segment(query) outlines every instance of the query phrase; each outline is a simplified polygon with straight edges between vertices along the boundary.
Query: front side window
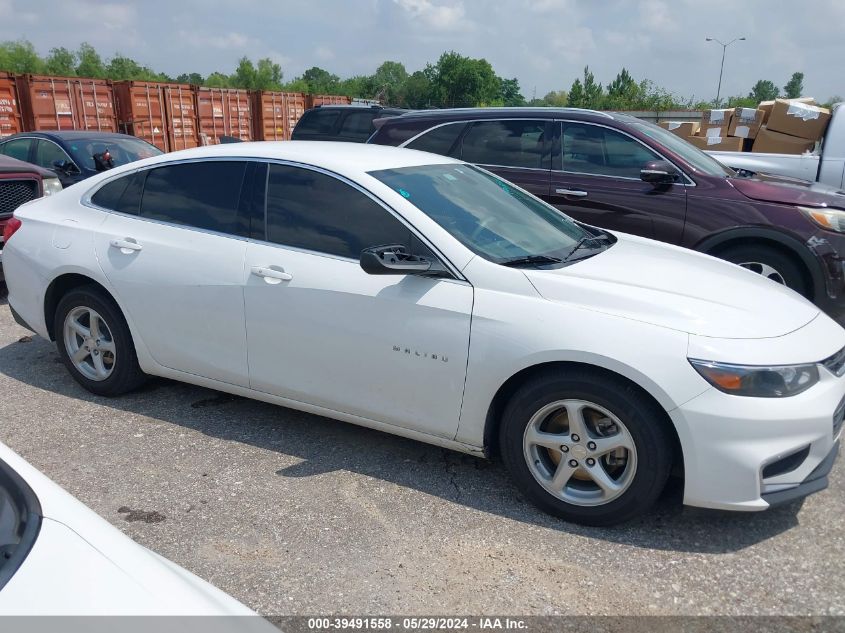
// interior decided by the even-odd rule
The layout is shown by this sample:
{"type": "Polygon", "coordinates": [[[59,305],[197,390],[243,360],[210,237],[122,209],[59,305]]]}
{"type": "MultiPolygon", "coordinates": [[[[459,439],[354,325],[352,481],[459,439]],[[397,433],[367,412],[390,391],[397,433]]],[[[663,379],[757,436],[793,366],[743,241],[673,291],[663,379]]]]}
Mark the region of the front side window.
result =
{"type": "Polygon", "coordinates": [[[715,159],[685,140],[670,132],[656,125],[643,121],[636,120],[630,123],[635,128],[661,145],[676,153],[684,160],[700,172],[706,175],[721,177],[734,176],[735,172],[731,169],[723,165],[715,159]]]}
{"type": "Polygon", "coordinates": [[[294,131],[295,135],[304,134],[327,134],[331,133],[340,114],[340,112],[336,110],[315,109],[305,113],[297,124],[294,131]]]}
{"type": "Polygon", "coordinates": [[[565,123],[563,128],[562,157],[563,170],[568,172],[636,179],[640,180],[640,171],[648,161],[662,160],[658,155],[633,138],[608,128],[583,123],[565,123]]]}
{"type": "Polygon", "coordinates": [[[163,154],[160,149],[140,139],[116,136],[111,137],[75,138],[67,142],[71,155],[76,163],[90,170],[102,171],[105,169],[122,165],[139,160],[163,154]],[[103,164],[102,156],[107,152],[110,158],[107,164],[103,164]]]}
{"type": "Polygon", "coordinates": [[[466,123],[449,123],[432,129],[408,144],[406,148],[447,156],[454,156],[458,148],[456,147],[458,138],[467,125],[466,123]]]}
{"type": "Polygon", "coordinates": [[[28,161],[32,140],[33,139],[14,139],[0,145],[0,150],[4,155],[24,161],[28,161]]]}
{"type": "Polygon", "coordinates": [[[36,164],[42,167],[50,169],[54,168],[54,164],[57,160],[64,164],[65,163],[72,162],[70,158],[64,150],[56,144],[50,141],[44,140],[39,140],[37,145],[36,154],[36,164]]]}
{"type": "Polygon", "coordinates": [[[337,256],[358,259],[363,249],[390,244],[410,245],[411,231],[380,205],[358,190],[334,177],[312,170],[276,164],[270,165],[267,195],[267,238],[270,242],[337,256]]]}
{"type": "Polygon", "coordinates": [[[461,159],[467,162],[484,165],[508,166],[522,168],[547,168],[545,157],[545,121],[504,120],[502,121],[484,121],[474,123],[463,139],[461,159]]]}
{"type": "Polygon", "coordinates": [[[164,166],[147,171],[140,208],[140,217],[229,234],[245,236],[248,232],[247,219],[238,213],[239,201],[247,165],[245,161],[204,161],[164,166]]]}
{"type": "Polygon", "coordinates": [[[460,164],[443,164],[408,167],[370,172],[372,176],[393,189],[426,214],[473,252],[495,263],[512,263],[524,258],[543,257],[564,260],[582,240],[596,240],[594,235],[557,210],[499,178],[476,167],[460,164]]]}

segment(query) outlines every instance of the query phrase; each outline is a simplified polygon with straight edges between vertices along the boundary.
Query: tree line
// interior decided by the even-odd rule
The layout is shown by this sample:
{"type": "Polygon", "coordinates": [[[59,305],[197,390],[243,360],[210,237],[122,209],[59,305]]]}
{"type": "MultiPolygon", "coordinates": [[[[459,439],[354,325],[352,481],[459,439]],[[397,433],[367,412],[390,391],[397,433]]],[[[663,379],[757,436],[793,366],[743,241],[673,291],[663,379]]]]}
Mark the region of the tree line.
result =
{"type": "MultiPolygon", "coordinates": [[[[681,98],[645,79],[637,80],[624,68],[605,86],[598,82],[588,66],[568,89],[552,91],[541,97],[525,98],[518,79],[499,76],[487,60],[468,57],[452,51],[444,52],[436,62],[427,64],[423,69],[411,72],[399,61],[385,61],[371,74],[342,78],[325,69],[315,66],[286,82],[281,66],[267,57],[254,61],[242,56],[232,74],[218,71],[205,75],[194,72],[171,76],[153,69],[119,53],[107,59],[88,43],[83,43],[75,51],[62,47],[52,48],[46,56],[40,56],[30,41],[20,40],[0,43],[0,69],[11,72],[146,81],[188,83],[203,86],[343,95],[351,97],[378,100],[385,104],[409,108],[499,106],[577,107],[604,110],[662,110],[749,106],[781,96],[800,96],[803,89],[803,73],[794,73],[781,92],[771,80],[759,80],[747,94],[731,97],[721,104],[715,102],[681,98]]],[[[830,102],[842,99],[834,96],[830,102]]]]}

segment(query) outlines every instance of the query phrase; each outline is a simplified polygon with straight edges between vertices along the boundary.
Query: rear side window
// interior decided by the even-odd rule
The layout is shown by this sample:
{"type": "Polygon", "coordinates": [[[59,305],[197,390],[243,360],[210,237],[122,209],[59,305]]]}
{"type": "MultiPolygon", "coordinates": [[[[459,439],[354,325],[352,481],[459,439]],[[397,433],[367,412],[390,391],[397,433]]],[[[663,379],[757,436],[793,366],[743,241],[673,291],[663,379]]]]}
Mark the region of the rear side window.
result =
{"type": "Polygon", "coordinates": [[[270,242],[343,257],[358,259],[363,249],[388,244],[410,244],[412,232],[385,209],[363,193],[334,177],[311,170],[281,165],[270,165],[267,198],[267,238],[270,242]]]}
{"type": "Polygon", "coordinates": [[[247,163],[243,161],[204,161],[161,167],[149,170],[144,185],[140,211],[140,217],[229,234],[245,236],[248,232],[248,219],[237,211],[247,163]]]}
{"type": "Polygon", "coordinates": [[[137,173],[114,180],[103,185],[91,198],[92,203],[103,208],[115,211],[134,215],[138,214],[142,191],[146,172],[137,172],[137,173]]]}
{"type": "Polygon", "coordinates": [[[303,134],[330,134],[332,131],[340,115],[340,111],[335,110],[314,109],[305,113],[295,127],[294,131],[294,135],[303,134]]]}
{"type": "Polygon", "coordinates": [[[374,130],[373,121],[378,115],[373,111],[359,111],[348,113],[341,125],[339,132],[339,136],[352,139],[359,140],[363,142],[367,140],[374,130]]]}
{"type": "Polygon", "coordinates": [[[410,149],[414,149],[447,156],[454,156],[457,152],[456,142],[461,133],[466,127],[467,123],[451,123],[434,128],[427,132],[410,143],[406,147],[410,149]]]}
{"type": "Polygon", "coordinates": [[[528,168],[550,168],[545,159],[545,121],[506,121],[486,121],[474,123],[464,138],[461,158],[470,163],[528,168]]]}

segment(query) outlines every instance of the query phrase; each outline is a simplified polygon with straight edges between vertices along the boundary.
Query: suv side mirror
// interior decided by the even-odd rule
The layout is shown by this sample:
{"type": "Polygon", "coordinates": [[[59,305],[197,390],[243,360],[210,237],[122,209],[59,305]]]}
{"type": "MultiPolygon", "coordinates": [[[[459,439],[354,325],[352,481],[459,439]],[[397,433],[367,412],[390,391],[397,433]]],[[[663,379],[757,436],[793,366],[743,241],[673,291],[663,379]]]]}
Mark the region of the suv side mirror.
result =
{"type": "Polygon", "coordinates": [[[678,171],[670,162],[663,160],[647,162],[640,171],[640,180],[656,185],[676,183],[681,177],[678,171]]]}
{"type": "Polygon", "coordinates": [[[52,166],[54,169],[66,174],[71,173],[75,168],[73,163],[65,160],[57,159],[52,162],[52,166]]]}
{"type": "Polygon", "coordinates": [[[374,275],[391,275],[420,274],[428,272],[432,267],[431,262],[418,256],[407,254],[405,246],[396,244],[374,247],[366,249],[361,253],[360,266],[366,273],[374,275]]]}

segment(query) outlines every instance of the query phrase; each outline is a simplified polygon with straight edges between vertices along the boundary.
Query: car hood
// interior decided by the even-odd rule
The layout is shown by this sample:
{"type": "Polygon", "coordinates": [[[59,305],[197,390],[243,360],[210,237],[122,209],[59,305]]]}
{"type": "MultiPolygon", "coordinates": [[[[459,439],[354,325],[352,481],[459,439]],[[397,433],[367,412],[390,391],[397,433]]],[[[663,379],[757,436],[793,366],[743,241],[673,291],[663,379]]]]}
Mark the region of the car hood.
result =
{"type": "Polygon", "coordinates": [[[546,299],[707,337],[752,339],[782,336],[807,324],[820,313],[816,307],[795,292],[740,267],[709,256],[647,239],[617,233],[618,242],[606,251],[582,261],[559,269],[525,269],[525,274],[540,294],[546,299]]]}
{"type": "Polygon", "coordinates": [[[828,207],[845,208],[845,191],[841,191],[827,185],[787,177],[764,174],[757,174],[751,178],[731,178],[729,181],[734,188],[747,197],[759,201],[814,207],[828,207]]]}

